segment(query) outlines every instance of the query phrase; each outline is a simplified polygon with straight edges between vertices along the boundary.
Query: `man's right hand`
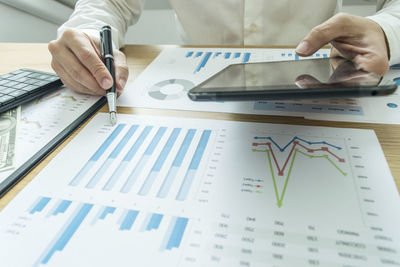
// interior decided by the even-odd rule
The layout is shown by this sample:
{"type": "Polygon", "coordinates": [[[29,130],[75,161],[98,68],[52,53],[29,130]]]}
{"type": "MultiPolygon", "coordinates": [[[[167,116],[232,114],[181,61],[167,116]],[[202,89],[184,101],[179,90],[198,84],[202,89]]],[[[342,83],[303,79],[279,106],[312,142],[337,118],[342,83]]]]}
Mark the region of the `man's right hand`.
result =
{"type": "MultiPolygon", "coordinates": [[[[105,95],[107,90],[112,86],[112,77],[102,61],[99,46],[99,39],[93,39],[86,34],[74,29],[68,29],[61,35],[59,39],[50,42],[48,48],[52,56],[51,66],[61,79],[64,84],[69,88],[80,93],[96,95],[105,95]]],[[[117,89],[120,93],[125,86],[129,73],[125,56],[121,51],[114,49],[115,76],[116,80],[117,89]]]]}

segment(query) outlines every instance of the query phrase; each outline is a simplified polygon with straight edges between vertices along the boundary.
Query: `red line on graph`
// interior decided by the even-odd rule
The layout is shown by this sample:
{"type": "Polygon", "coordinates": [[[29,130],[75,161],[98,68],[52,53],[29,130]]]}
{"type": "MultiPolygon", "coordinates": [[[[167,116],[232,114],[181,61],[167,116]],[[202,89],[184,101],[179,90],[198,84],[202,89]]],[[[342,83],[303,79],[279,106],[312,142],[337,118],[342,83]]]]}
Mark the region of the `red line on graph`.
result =
{"type": "Polygon", "coordinates": [[[280,167],[276,157],[272,148],[270,142],[264,143],[253,143],[253,146],[263,145],[267,145],[271,153],[277,169],[278,170],[278,174],[279,176],[283,176],[284,175],[284,171],[289,161],[292,156],[294,150],[297,145],[301,147],[307,151],[307,152],[312,153],[316,151],[324,151],[329,153],[336,158],[340,162],[344,162],[346,161],[342,158],[341,158],[332,152],[330,151],[328,147],[322,147],[318,149],[315,149],[309,148],[300,143],[296,140],[297,141],[294,141],[291,149],[288,156],[287,157],[282,168],[280,167]]]}

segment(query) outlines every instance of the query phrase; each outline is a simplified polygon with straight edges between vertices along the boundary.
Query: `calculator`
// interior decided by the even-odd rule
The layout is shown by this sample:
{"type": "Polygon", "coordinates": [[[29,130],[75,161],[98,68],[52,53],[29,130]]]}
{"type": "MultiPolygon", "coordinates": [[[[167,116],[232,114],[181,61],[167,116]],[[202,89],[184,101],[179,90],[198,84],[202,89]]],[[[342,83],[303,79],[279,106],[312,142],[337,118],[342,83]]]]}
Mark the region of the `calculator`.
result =
{"type": "Polygon", "coordinates": [[[0,76],[0,113],[8,110],[38,97],[44,94],[55,90],[63,85],[60,79],[56,74],[29,69],[20,69],[0,76]]]}

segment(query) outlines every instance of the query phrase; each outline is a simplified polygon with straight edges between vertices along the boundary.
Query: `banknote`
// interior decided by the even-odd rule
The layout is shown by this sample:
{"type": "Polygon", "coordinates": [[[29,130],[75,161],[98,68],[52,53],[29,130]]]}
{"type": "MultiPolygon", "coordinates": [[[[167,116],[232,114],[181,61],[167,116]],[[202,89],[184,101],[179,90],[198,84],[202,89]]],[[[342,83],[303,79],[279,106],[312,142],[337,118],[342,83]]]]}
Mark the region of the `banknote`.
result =
{"type": "Polygon", "coordinates": [[[14,168],[15,162],[15,158],[17,135],[17,130],[20,119],[21,108],[19,106],[18,108],[12,109],[1,114],[0,115],[0,172],[9,169],[14,168]]]}

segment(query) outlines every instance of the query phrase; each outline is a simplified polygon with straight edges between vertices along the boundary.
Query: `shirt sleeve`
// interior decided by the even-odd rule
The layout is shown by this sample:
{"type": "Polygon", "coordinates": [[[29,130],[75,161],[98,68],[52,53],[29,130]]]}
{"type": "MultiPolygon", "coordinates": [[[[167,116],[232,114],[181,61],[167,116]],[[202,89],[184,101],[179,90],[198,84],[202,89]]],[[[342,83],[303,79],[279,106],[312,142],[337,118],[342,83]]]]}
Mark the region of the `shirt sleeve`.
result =
{"type": "Polygon", "coordinates": [[[377,0],[377,13],[372,16],[367,17],[379,24],[385,33],[388,42],[390,54],[390,65],[400,63],[400,0],[377,0]]]}
{"type": "Polygon", "coordinates": [[[113,43],[116,48],[124,46],[125,35],[128,27],[133,24],[136,23],[139,18],[142,11],[145,0],[80,0],[76,3],[74,11],[68,21],[63,24],[57,31],[57,35],[60,36],[66,29],[70,28],[79,29],[92,37],[97,38],[99,37],[99,32],[102,26],[106,24],[110,25],[112,29],[113,43]]]}

